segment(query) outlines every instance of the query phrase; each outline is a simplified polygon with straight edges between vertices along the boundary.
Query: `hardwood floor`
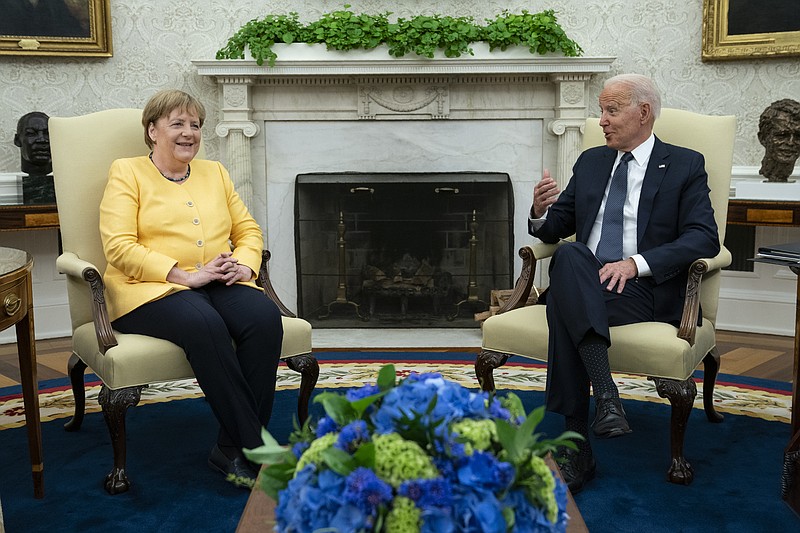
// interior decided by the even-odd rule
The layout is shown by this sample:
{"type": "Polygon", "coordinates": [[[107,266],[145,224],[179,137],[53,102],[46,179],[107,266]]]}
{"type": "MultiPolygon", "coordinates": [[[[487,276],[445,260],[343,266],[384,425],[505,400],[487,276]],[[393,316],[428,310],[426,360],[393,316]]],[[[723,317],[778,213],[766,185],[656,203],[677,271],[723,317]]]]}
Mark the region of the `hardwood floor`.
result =
{"type": "MultiPolygon", "coordinates": [[[[791,383],[793,370],[794,339],[791,337],[720,331],[717,334],[717,343],[721,356],[721,373],[761,378],[791,383]]],[[[38,377],[40,381],[65,377],[66,365],[71,352],[71,340],[66,338],[37,341],[38,377]]],[[[0,388],[19,384],[19,368],[16,344],[0,345],[0,388]]]]}

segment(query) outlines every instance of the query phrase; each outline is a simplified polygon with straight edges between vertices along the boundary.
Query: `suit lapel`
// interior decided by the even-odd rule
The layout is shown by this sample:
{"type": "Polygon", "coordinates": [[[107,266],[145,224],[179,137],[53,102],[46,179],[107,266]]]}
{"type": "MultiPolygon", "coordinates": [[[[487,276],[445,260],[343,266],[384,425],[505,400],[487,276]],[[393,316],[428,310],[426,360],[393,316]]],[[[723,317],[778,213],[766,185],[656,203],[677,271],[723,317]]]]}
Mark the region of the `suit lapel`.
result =
{"type": "Polygon", "coordinates": [[[599,211],[606,188],[611,177],[611,172],[616,157],[617,151],[606,147],[602,152],[597,165],[597,172],[588,177],[589,182],[585,185],[586,195],[586,212],[587,216],[583,218],[581,227],[577,228],[576,235],[577,239],[581,242],[587,242],[595,220],[599,211]],[[605,179],[601,178],[605,175],[605,179]]]}
{"type": "Polygon", "coordinates": [[[641,243],[645,229],[647,228],[651,216],[654,199],[664,179],[666,173],[669,167],[669,152],[665,144],[656,137],[652,153],[645,174],[643,182],[638,211],[637,230],[637,242],[641,243]]]}

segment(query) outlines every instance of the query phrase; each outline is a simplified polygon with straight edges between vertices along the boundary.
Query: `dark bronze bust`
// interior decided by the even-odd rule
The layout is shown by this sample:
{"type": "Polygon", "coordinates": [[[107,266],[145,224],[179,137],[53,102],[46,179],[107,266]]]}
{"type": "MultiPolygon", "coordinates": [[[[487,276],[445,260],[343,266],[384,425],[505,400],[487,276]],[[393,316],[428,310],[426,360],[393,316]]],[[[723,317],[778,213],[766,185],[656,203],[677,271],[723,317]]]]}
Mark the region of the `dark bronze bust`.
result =
{"type": "Polygon", "coordinates": [[[22,116],[17,123],[17,131],[14,138],[14,144],[20,148],[21,154],[21,171],[28,175],[23,177],[23,203],[28,204],[43,204],[55,202],[55,194],[52,173],[52,164],[50,148],[48,124],[49,116],[41,112],[31,112],[22,116]]]}
{"type": "Polygon", "coordinates": [[[773,103],[762,112],[759,123],[758,139],[765,148],[765,153],[759,173],[770,182],[787,182],[794,169],[795,164],[800,154],[800,102],[790,99],[783,99],[773,103]]]}

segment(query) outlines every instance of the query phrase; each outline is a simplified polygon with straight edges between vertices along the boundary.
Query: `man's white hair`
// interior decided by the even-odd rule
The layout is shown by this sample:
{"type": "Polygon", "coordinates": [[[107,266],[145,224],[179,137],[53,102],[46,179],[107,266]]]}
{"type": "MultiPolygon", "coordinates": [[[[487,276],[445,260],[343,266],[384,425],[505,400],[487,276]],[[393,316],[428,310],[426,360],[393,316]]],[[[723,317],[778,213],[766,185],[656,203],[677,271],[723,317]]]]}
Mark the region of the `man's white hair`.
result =
{"type": "Polygon", "coordinates": [[[645,103],[649,103],[655,120],[660,116],[661,106],[661,98],[658,89],[654,83],[649,77],[638,74],[619,74],[606,80],[604,84],[604,88],[617,84],[625,85],[630,91],[631,95],[631,103],[635,105],[645,103]]]}

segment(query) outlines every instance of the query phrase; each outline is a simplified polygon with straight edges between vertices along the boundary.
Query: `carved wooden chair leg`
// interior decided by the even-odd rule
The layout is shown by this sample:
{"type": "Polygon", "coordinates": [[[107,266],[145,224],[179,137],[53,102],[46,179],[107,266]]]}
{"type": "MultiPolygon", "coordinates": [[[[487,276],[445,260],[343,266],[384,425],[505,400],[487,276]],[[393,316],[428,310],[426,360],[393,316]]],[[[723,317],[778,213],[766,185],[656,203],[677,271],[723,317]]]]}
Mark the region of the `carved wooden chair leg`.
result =
{"type": "Polygon", "coordinates": [[[84,373],[87,366],[74,352],[70,358],[67,365],[67,371],[70,379],[74,400],[74,416],[63,426],[66,431],[78,431],[82,424],[85,414],[85,392],[84,373]]]}
{"type": "Polygon", "coordinates": [[[476,358],[475,367],[476,376],[483,391],[490,392],[495,390],[495,385],[493,377],[493,370],[500,367],[507,362],[509,355],[503,353],[486,350],[482,350],[476,358]]]}
{"type": "Polygon", "coordinates": [[[302,425],[308,417],[310,399],[319,377],[319,364],[315,357],[311,354],[303,354],[286,359],[287,366],[291,369],[301,374],[301,382],[298,400],[298,420],[302,425]]]}
{"type": "Polygon", "coordinates": [[[694,380],[690,377],[682,381],[660,378],[651,378],[655,383],[658,394],[663,398],[667,398],[671,405],[671,423],[670,434],[672,459],[667,475],[669,481],[678,484],[689,485],[693,480],[693,469],[682,453],[686,429],[689,417],[697,392],[694,380]]]}
{"type": "Polygon", "coordinates": [[[129,489],[130,483],[126,474],[126,435],[125,416],[128,408],[135,406],[139,403],[142,389],[146,386],[130,387],[114,390],[102,385],[98,398],[111,436],[114,459],[114,466],[112,470],[106,477],[104,485],[106,491],[112,495],[125,492],[129,489]]]}
{"type": "Polygon", "coordinates": [[[714,390],[720,364],[720,358],[718,350],[716,346],[703,358],[704,368],[703,393],[704,412],[705,411],[708,421],[714,423],[719,423],[723,421],[724,416],[716,411],[713,401],[714,397],[714,390]]]}

